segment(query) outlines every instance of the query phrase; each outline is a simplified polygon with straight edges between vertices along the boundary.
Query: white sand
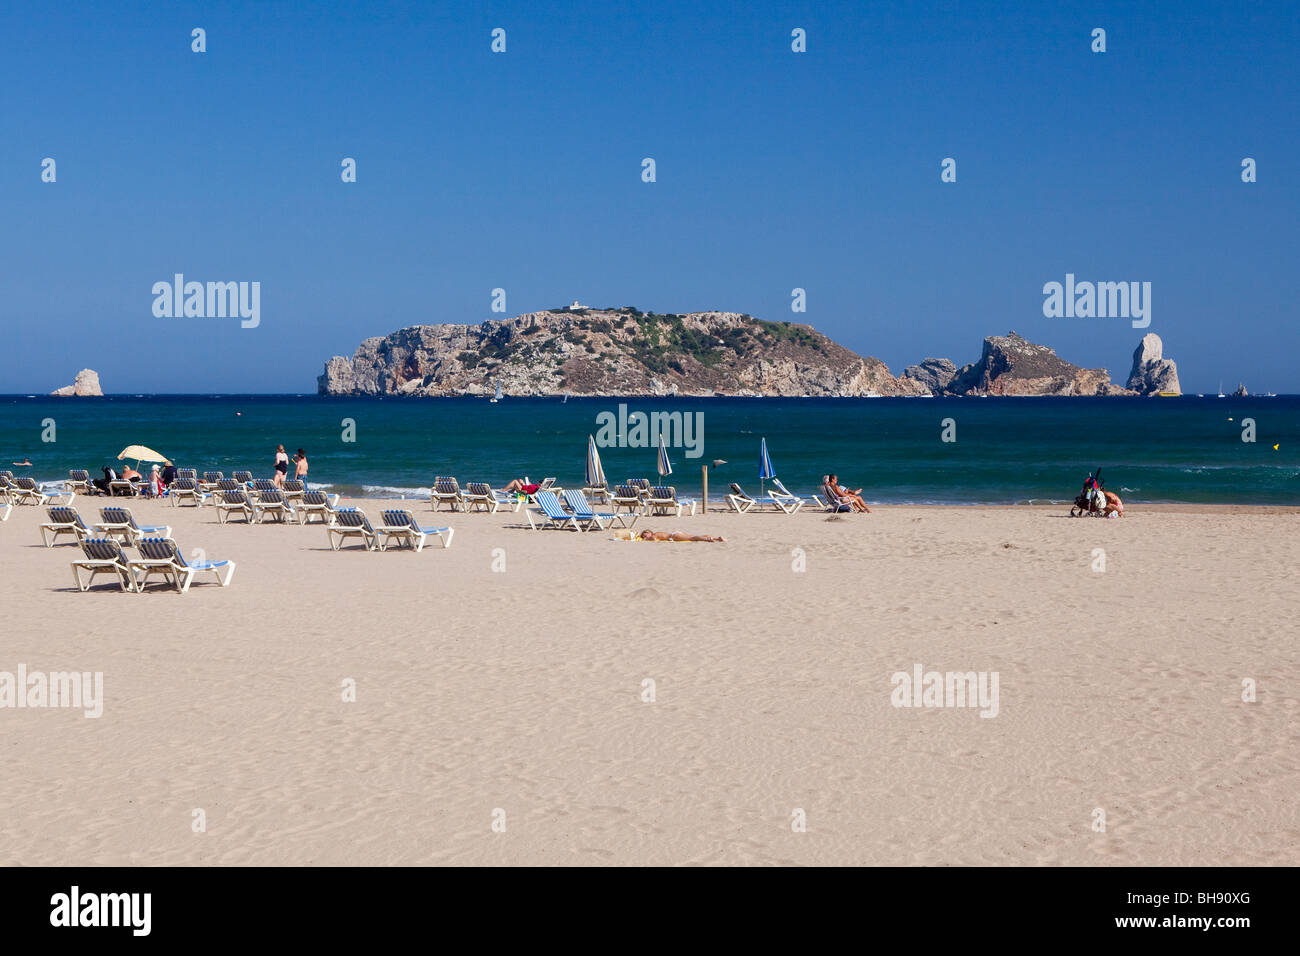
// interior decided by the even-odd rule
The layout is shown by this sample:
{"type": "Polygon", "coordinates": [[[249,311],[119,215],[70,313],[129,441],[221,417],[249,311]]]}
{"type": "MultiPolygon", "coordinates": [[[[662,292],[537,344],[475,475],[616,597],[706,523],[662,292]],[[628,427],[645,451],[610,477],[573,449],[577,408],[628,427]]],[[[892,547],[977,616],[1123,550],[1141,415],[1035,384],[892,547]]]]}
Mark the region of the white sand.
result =
{"type": "MultiPolygon", "coordinates": [[[[1064,508],[879,508],[871,516],[713,514],[637,525],[726,535],[725,545],[621,543],[605,533],[530,532],[517,514],[438,516],[457,529],[452,549],[409,553],[329,552],[323,527],[218,525],[212,510],[135,503],[139,521],[171,523],[180,546],[239,562],[229,590],[201,581],[188,593],[121,594],[105,577],[91,594],[72,589],[73,545],[39,546],[44,509],[21,507],[0,528],[0,592],[6,615],[0,669],[103,671],[106,701],[99,720],[68,710],[1,709],[0,860],[8,864],[783,863],[816,864],[1300,864],[1300,660],[1295,570],[1300,561],[1300,516],[1265,509],[1130,509],[1125,520],[1066,520],[1064,508]],[[985,720],[976,709],[901,709],[890,706],[892,673],[927,669],[999,672],[999,716],[985,720]],[[1257,681],[1257,703],[1241,701],[1243,677],[1257,681]],[[1107,572],[1092,572],[1093,548],[1106,549],[1107,572]],[[357,702],[341,701],[344,679],[357,681],[357,702]],[[1106,833],[1092,831],[1094,807],[1106,810],[1106,833]],[[806,811],[807,832],[792,832],[793,810],[806,811]],[[206,832],[192,832],[193,809],[206,811],[206,832]],[[644,679],[656,681],[656,702],[641,701],[644,679]],[[506,832],[492,832],[494,808],[505,810],[506,832]],[[805,552],[807,572],[792,571],[794,548],[805,552]],[[496,548],[504,549],[505,573],[491,570],[496,548]]],[[[104,499],[77,499],[84,518],[94,519],[104,499]]],[[[360,502],[377,521],[380,502],[360,502]]]]}

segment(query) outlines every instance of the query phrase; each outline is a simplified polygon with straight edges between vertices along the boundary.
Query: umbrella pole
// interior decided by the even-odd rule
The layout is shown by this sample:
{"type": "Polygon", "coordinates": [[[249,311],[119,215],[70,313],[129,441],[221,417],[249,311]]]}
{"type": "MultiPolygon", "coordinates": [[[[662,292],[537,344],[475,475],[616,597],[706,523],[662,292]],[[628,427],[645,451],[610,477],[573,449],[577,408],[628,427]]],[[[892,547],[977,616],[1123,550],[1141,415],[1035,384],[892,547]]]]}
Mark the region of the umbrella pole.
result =
{"type": "Polygon", "coordinates": [[[702,466],[702,481],[703,485],[702,504],[702,513],[708,514],[708,465],[702,466]]]}

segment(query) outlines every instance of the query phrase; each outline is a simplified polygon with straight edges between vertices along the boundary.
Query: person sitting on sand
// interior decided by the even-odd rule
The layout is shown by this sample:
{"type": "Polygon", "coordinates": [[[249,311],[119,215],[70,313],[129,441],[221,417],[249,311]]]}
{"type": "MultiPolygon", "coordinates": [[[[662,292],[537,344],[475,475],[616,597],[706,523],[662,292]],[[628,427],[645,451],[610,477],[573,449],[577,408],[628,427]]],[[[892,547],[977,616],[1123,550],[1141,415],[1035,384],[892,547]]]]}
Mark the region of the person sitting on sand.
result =
{"type": "Polygon", "coordinates": [[[839,485],[837,475],[833,473],[827,476],[826,490],[838,500],[842,500],[852,506],[854,511],[860,513],[871,513],[869,508],[861,495],[862,489],[848,490],[839,485]]]}
{"type": "Polygon", "coordinates": [[[1106,504],[1103,510],[1103,516],[1108,518],[1113,516],[1122,518],[1124,515],[1124,506],[1122,500],[1113,492],[1103,490],[1106,504]]]}
{"type": "Polygon", "coordinates": [[[703,542],[725,542],[724,538],[720,536],[698,535],[690,535],[680,532],[658,532],[647,529],[636,535],[637,539],[645,541],[703,542]]]}
{"type": "Polygon", "coordinates": [[[541,486],[533,482],[532,484],[526,475],[523,479],[514,479],[502,489],[506,493],[521,493],[527,495],[535,494],[541,486]]]}

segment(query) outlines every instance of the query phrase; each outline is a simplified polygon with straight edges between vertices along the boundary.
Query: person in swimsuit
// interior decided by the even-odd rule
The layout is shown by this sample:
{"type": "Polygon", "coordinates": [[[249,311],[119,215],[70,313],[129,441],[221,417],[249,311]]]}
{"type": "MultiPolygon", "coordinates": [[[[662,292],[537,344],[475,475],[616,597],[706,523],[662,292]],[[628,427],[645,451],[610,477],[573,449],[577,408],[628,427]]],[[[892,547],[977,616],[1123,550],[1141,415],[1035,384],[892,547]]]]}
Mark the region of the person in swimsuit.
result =
{"type": "Polygon", "coordinates": [[[646,529],[635,536],[639,539],[645,541],[703,542],[725,542],[724,538],[720,536],[698,535],[691,535],[680,532],[658,532],[646,529]]]}
{"type": "Polygon", "coordinates": [[[833,474],[828,475],[827,490],[834,493],[837,498],[847,501],[857,513],[871,513],[869,508],[861,495],[862,488],[853,491],[846,489],[839,485],[837,475],[833,474]]]}
{"type": "Polygon", "coordinates": [[[309,464],[304,450],[299,448],[294,459],[295,467],[295,479],[302,483],[304,492],[308,490],[307,485],[307,479],[309,464]]]}
{"type": "Polygon", "coordinates": [[[537,492],[541,485],[530,482],[526,475],[523,479],[513,479],[503,490],[507,493],[521,493],[527,495],[531,495],[537,492]]]}
{"type": "Polygon", "coordinates": [[[274,465],[275,474],[274,477],[274,483],[277,488],[283,488],[283,484],[287,474],[289,459],[282,444],[277,446],[274,465]]]}

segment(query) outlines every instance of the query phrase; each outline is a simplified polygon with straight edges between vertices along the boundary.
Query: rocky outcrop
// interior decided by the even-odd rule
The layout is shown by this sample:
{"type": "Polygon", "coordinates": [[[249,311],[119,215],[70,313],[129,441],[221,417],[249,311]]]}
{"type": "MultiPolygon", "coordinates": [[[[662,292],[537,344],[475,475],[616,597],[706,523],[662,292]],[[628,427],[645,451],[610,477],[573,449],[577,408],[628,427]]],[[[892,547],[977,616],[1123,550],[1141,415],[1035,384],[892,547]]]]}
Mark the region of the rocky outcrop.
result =
{"type": "Polygon", "coordinates": [[[1012,331],[1006,336],[990,336],[985,339],[980,360],[961,369],[948,386],[951,394],[966,395],[1020,396],[1048,395],[1068,396],[1123,395],[1132,393],[1111,383],[1107,369],[1085,369],[1061,359],[1050,347],[1031,343],[1012,331]]]}
{"type": "Polygon", "coordinates": [[[77,374],[73,385],[62,387],[51,392],[51,396],[62,397],[97,397],[103,395],[98,373],[90,369],[83,369],[77,374]]]}
{"type": "Polygon", "coordinates": [[[958,370],[951,360],[938,358],[927,358],[919,364],[907,367],[903,373],[904,377],[916,381],[931,394],[936,395],[948,394],[951,384],[958,374],[958,370]]]}
{"type": "Polygon", "coordinates": [[[1127,388],[1139,394],[1152,395],[1162,392],[1181,393],[1176,366],[1173,360],[1162,358],[1162,342],[1159,336],[1153,333],[1149,333],[1144,336],[1134,353],[1132,369],[1127,384],[1127,388]]]}
{"type": "Polygon", "coordinates": [[[857,355],[806,325],[762,321],[745,314],[718,312],[679,314],[643,313],[633,308],[599,310],[567,307],[472,325],[451,324],[415,326],[363,341],[352,357],[331,357],[317,381],[320,395],[397,395],[430,396],[491,394],[499,383],[506,395],[661,395],[814,396],[923,395],[930,391],[915,379],[893,376],[881,360],[857,355]]]}

